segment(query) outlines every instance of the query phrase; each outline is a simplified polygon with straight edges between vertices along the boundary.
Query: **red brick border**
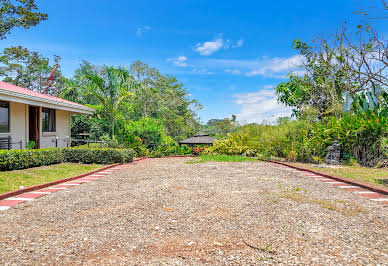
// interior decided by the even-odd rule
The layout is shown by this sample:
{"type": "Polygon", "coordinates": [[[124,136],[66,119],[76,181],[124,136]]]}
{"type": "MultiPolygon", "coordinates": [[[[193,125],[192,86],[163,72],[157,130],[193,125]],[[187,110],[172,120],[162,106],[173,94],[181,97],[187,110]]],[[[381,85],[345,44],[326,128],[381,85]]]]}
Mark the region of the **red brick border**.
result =
{"type": "Polygon", "coordinates": [[[363,188],[380,194],[387,195],[388,195],[388,190],[381,188],[377,188],[362,184],[349,179],[336,177],[322,173],[307,169],[300,167],[295,166],[282,162],[270,160],[263,160],[265,161],[285,166],[299,170],[313,173],[317,175],[319,175],[335,180],[345,183],[346,183],[363,188]]]}
{"type": "Polygon", "coordinates": [[[37,185],[25,188],[20,190],[12,191],[1,194],[0,195],[0,200],[4,199],[25,193],[37,190],[55,185],[63,183],[77,179],[105,170],[116,166],[121,165],[117,163],[118,164],[114,164],[94,170],[80,175],[68,178],[58,180],[47,183],[37,185]]]}

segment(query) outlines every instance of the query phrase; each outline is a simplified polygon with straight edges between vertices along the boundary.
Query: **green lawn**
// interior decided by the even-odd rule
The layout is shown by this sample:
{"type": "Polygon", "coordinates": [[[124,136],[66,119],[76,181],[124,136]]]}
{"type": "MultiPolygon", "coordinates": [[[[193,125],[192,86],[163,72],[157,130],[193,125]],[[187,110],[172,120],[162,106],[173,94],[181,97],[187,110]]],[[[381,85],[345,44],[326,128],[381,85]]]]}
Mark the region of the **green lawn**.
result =
{"type": "Polygon", "coordinates": [[[388,188],[388,168],[371,168],[356,166],[345,166],[341,165],[332,167],[334,168],[322,167],[317,167],[316,165],[303,163],[288,163],[296,166],[301,167],[315,171],[338,177],[346,178],[351,179],[370,186],[384,188],[388,188]]]}
{"type": "Polygon", "coordinates": [[[241,156],[233,155],[202,155],[198,157],[197,157],[194,159],[187,162],[188,163],[193,164],[191,163],[196,163],[215,162],[247,162],[258,161],[258,159],[254,158],[241,156]]]}
{"type": "Polygon", "coordinates": [[[64,163],[63,163],[54,165],[37,167],[28,169],[0,172],[0,193],[17,190],[22,186],[27,187],[45,183],[61,179],[75,176],[81,174],[103,167],[103,165],[93,164],[64,163]]]}

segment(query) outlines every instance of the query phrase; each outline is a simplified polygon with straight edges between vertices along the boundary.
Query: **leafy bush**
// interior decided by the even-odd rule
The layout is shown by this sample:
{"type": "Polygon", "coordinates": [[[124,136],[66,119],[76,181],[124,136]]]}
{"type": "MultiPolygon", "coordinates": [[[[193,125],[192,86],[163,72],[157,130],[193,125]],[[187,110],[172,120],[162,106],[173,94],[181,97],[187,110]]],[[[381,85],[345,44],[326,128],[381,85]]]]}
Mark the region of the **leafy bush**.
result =
{"type": "Polygon", "coordinates": [[[126,144],[129,147],[137,142],[136,136],[144,144],[146,148],[151,150],[158,146],[162,143],[164,132],[164,127],[163,123],[159,120],[151,118],[143,118],[137,121],[129,121],[125,126],[125,128],[120,131],[118,135],[119,140],[126,144]]]}
{"type": "Polygon", "coordinates": [[[28,141],[25,146],[25,149],[31,149],[35,148],[36,144],[34,141],[28,141]]]}
{"type": "Polygon", "coordinates": [[[95,163],[100,164],[120,163],[131,162],[133,159],[133,150],[129,149],[108,149],[104,148],[100,149],[62,148],[50,148],[46,149],[26,150],[0,150],[0,171],[15,170],[54,164],[65,162],[95,163]]]}
{"type": "Polygon", "coordinates": [[[28,168],[40,166],[60,163],[64,161],[64,156],[61,149],[55,148],[47,148],[49,149],[29,150],[0,150],[0,171],[11,170],[15,170],[28,168]]]}
{"type": "Polygon", "coordinates": [[[167,146],[163,145],[158,146],[155,150],[150,152],[150,157],[160,157],[164,156],[181,155],[191,155],[191,149],[185,146],[180,146],[176,144],[174,145],[167,146]]]}
{"type": "Polygon", "coordinates": [[[208,147],[193,147],[191,153],[194,155],[199,155],[203,153],[207,148],[208,147]]]}
{"type": "Polygon", "coordinates": [[[345,113],[340,118],[330,117],[323,121],[315,122],[285,120],[274,126],[268,125],[259,125],[255,124],[243,126],[235,133],[229,134],[227,139],[216,141],[213,147],[207,150],[207,154],[219,154],[238,155],[288,158],[289,160],[293,160],[312,162],[321,162],[326,155],[328,146],[336,139],[341,145],[341,160],[348,161],[353,158],[359,163],[364,166],[386,165],[388,150],[387,140],[388,134],[388,118],[383,115],[374,113],[370,114],[365,113],[352,115],[345,113]]]}
{"type": "Polygon", "coordinates": [[[81,148],[64,148],[63,151],[65,161],[71,162],[90,163],[102,164],[119,163],[131,162],[133,158],[133,150],[127,149],[100,148],[83,149],[81,148]]]}

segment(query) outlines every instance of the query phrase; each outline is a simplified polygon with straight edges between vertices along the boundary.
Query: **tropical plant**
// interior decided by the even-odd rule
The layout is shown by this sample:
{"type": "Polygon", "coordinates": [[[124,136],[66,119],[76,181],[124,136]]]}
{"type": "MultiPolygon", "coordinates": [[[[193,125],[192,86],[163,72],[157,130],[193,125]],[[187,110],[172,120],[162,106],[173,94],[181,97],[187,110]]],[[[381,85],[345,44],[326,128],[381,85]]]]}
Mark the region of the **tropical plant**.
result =
{"type": "Polygon", "coordinates": [[[131,97],[133,88],[139,86],[128,73],[128,71],[122,68],[105,67],[98,73],[92,72],[85,75],[86,84],[84,85],[83,90],[85,96],[92,98],[92,103],[94,100],[96,106],[104,116],[108,118],[110,126],[109,131],[110,138],[113,138],[115,131],[115,123],[122,104],[131,97]]]}

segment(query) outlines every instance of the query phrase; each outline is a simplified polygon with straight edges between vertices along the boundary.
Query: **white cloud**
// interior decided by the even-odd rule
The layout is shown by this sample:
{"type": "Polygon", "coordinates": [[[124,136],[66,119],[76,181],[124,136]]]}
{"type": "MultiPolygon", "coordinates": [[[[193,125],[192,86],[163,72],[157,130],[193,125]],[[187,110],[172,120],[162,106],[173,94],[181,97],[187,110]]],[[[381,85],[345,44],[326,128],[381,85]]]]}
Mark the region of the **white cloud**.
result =
{"type": "Polygon", "coordinates": [[[244,40],[240,39],[242,40],[238,40],[235,45],[232,45],[232,48],[238,48],[243,46],[244,42],[244,40]]]}
{"type": "Polygon", "coordinates": [[[138,27],[136,33],[137,36],[140,37],[146,32],[151,30],[151,27],[149,26],[140,26],[142,27],[138,27]]]}
{"type": "Polygon", "coordinates": [[[222,38],[220,38],[213,41],[209,41],[202,43],[204,44],[199,43],[197,44],[195,49],[193,49],[201,54],[199,55],[210,55],[222,48],[224,46],[224,42],[222,38]]]}
{"type": "Polygon", "coordinates": [[[205,75],[211,75],[215,73],[209,71],[208,69],[204,68],[193,68],[192,71],[192,73],[196,74],[205,75]]]}
{"type": "Polygon", "coordinates": [[[274,90],[267,89],[263,89],[256,92],[236,94],[233,95],[235,99],[235,103],[241,107],[240,111],[237,115],[239,121],[243,123],[261,123],[265,122],[270,123],[276,122],[277,118],[291,115],[291,109],[277,102],[277,98],[274,90]]]}
{"type": "Polygon", "coordinates": [[[302,65],[303,59],[300,55],[296,55],[288,58],[282,58],[278,57],[272,58],[264,58],[263,60],[259,60],[258,65],[258,67],[246,73],[246,76],[254,76],[258,75],[263,76],[271,76],[275,77],[280,75],[278,74],[281,73],[288,72],[292,70],[297,70],[302,65]]]}
{"type": "Polygon", "coordinates": [[[270,89],[275,88],[275,85],[264,85],[263,88],[266,89],[270,89]]]}
{"type": "Polygon", "coordinates": [[[212,54],[223,48],[223,49],[236,48],[243,46],[244,42],[243,40],[238,40],[234,45],[232,40],[228,39],[224,40],[223,38],[218,38],[213,41],[207,41],[203,43],[198,43],[194,49],[194,51],[199,52],[201,56],[202,55],[203,55],[207,56],[212,54]]]}
{"type": "Polygon", "coordinates": [[[242,72],[240,70],[236,69],[227,69],[223,70],[227,73],[229,73],[235,75],[240,75],[242,72]]]}
{"type": "Polygon", "coordinates": [[[167,61],[171,61],[175,66],[182,67],[187,67],[187,57],[185,56],[180,56],[176,58],[171,58],[167,59],[167,61]]]}

